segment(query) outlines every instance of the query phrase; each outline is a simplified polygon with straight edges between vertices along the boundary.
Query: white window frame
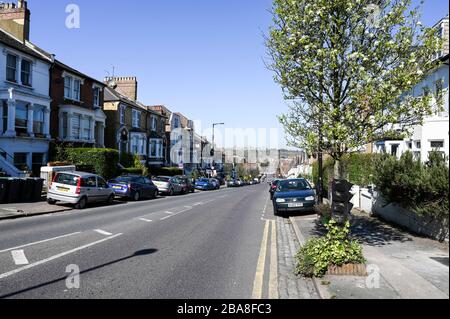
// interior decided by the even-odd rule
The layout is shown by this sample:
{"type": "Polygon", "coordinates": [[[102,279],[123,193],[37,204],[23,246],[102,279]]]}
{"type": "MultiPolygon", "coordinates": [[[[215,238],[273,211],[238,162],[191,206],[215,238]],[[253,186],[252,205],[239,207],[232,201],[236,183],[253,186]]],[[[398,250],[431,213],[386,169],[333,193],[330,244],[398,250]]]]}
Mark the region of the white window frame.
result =
{"type": "Polygon", "coordinates": [[[142,112],[134,109],[132,111],[132,124],[133,128],[140,128],[141,126],[141,116],[142,112]]]}
{"type": "Polygon", "coordinates": [[[98,86],[93,86],[93,104],[94,108],[99,108],[100,106],[100,96],[101,88],[98,86]]]}
{"type": "Polygon", "coordinates": [[[32,79],[32,75],[33,63],[32,61],[28,59],[23,58],[21,59],[20,60],[20,80],[21,84],[28,87],[32,87],[32,83],[33,83],[32,79]],[[25,83],[22,81],[23,65],[22,65],[24,61],[29,63],[29,67],[30,67],[28,76],[29,78],[29,83],[25,83]]]}
{"type": "Polygon", "coordinates": [[[20,59],[18,55],[8,52],[6,55],[6,64],[5,62],[6,69],[5,80],[9,82],[18,83],[18,63],[20,59]],[[15,65],[14,74],[15,79],[14,80],[8,79],[8,69],[10,68],[8,65],[8,56],[15,57],[16,61],[15,65]]]}
{"type": "Polygon", "coordinates": [[[81,100],[81,90],[82,86],[84,83],[84,79],[81,78],[68,73],[64,71],[62,76],[64,79],[64,98],[70,100],[78,102],[82,101],[81,100]],[[66,78],[69,78],[71,83],[69,91],[69,95],[67,95],[66,88],[66,78]],[[79,85],[78,92],[76,89],[76,81],[77,83],[78,81],[79,85]]]}
{"type": "Polygon", "coordinates": [[[125,118],[126,106],[124,105],[120,105],[119,110],[119,117],[120,125],[124,125],[125,123],[125,118]]]}

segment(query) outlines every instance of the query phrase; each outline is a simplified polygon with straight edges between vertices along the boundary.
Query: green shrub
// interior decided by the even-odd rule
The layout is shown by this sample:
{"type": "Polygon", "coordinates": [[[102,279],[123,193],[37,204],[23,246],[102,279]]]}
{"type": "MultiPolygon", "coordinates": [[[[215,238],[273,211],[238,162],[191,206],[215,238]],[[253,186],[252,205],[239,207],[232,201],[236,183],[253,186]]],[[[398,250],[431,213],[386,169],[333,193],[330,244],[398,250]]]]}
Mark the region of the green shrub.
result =
{"type": "Polygon", "coordinates": [[[428,216],[448,224],[449,214],[449,169],[447,165],[447,160],[442,157],[439,153],[435,152],[430,153],[429,162],[424,164],[419,160],[415,160],[411,151],[403,154],[399,160],[392,156],[387,155],[379,159],[376,164],[375,184],[377,189],[388,203],[397,203],[421,216],[428,216]]]}
{"type": "Polygon", "coordinates": [[[349,236],[350,230],[350,224],[348,221],[344,227],[339,227],[333,219],[326,226],[328,232],[325,237],[310,239],[300,250],[296,256],[297,263],[296,270],[296,274],[308,277],[323,277],[330,266],[342,266],[346,264],[362,264],[366,263],[360,243],[349,236]]]}
{"type": "Polygon", "coordinates": [[[117,150],[107,149],[81,148],[64,148],[58,155],[58,159],[78,166],[92,166],[97,174],[107,179],[115,177],[117,172],[117,168],[119,160],[119,154],[117,150]]]}
{"type": "Polygon", "coordinates": [[[120,164],[125,167],[133,167],[135,163],[135,157],[133,154],[126,152],[121,152],[120,155],[120,164]]]}

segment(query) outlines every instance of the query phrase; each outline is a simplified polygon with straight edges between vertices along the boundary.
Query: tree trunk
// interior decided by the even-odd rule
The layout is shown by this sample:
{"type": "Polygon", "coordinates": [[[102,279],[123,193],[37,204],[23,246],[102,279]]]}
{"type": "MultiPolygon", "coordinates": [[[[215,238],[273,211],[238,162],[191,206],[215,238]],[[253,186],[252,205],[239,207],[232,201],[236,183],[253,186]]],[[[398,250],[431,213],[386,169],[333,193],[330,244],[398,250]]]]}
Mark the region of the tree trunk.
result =
{"type": "Polygon", "coordinates": [[[345,179],[344,173],[343,171],[341,159],[339,158],[340,159],[335,159],[334,170],[334,179],[337,180],[345,179]]]}

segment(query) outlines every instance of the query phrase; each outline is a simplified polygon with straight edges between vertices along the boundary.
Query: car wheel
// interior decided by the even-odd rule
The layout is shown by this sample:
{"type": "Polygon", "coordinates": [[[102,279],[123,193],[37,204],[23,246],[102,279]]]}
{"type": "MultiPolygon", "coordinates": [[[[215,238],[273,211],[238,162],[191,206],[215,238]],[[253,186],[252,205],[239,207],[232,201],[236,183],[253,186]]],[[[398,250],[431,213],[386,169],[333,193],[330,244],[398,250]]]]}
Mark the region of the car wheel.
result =
{"type": "Polygon", "coordinates": [[[153,192],[152,199],[156,199],[157,198],[159,193],[158,190],[156,190],[153,192]]]}
{"type": "Polygon", "coordinates": [[[49,205],[55,205],[57,202],[54,200],[48,199],[47,202],[49,205]]]}
{"type": "Polygon", "coordinates": [[[81,198],[79,202],[75,205],[75,207],[77,210],[81,210],[85,209],[87,204],[87,200],[86,197],[82,197],[84,198],[81,198]]]}
{"type": "Polygon", "coordinates": [[[186,190],[184,189],[182,189],[180,193],[181,195],[185,195],[186,194],[186,190]]]}
{"type": "Polygon", "coordinates": [[[133,200],[136,202],[140,200],[140,196],[141,197],[139,192],[135,192],[133,196],[133,200]]]}
{"type": "Polygon", "coordinates": [[[112,205],[114,202],[115,197],[114,195],[110,195],[110,196],[107,201],[107,203],[106,201],[107,205],[112,205]]]}
{"type": "Polygon", "coordinates": [[[174,189],[172,188],[169,193],[169,196],[173,196],[174,194],[174,189]]]}

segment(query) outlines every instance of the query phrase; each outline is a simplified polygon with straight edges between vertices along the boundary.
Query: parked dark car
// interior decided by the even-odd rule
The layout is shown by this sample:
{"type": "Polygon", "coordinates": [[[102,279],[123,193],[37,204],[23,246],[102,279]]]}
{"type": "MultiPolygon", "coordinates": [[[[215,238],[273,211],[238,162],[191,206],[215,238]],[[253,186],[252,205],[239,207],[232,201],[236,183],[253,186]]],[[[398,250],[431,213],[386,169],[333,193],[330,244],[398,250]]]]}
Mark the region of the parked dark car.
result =
{"type": "Polygon", "coordinates": [[[109,187],[113,189],[115,196],[125,198],[133,199],[134,201],[138,201],[142,198],[148,198],[155,199],[158,195],[158,189],[156,185],[148,178],[143,176],[123,176],[113,179],[108,182],[109,187]]]}
{"type": "Polygon", "coordinates": [[[310,212],[314,211],[317,200],[316,194],[314,190],[306,179],[291,179],[279,181],[273,197],[273,206],[275,215],[278,215],[282,212],[291,212],[295,211],[306,212],[310,212]]]}
{"type": "Polygon", "coordinates": [[[195,186],[196,189],[206,191],[213,190],[217,189],[217,186],[215,182],[212,181],[214,180],[207,178],[201,178],[196,181],[195,186]]]}
{"type": "Polygon", "coordinates": [[[276,189],[278,185],[279,180],[274,180],[270,183],[270,187],[269,191],[271,200],[273,200],[273,197],[276,189]]]}
{"type": "Polygon", "coordinates": [[[176,177],[184,187],[184,193],[194,193],[195,191],[195,186],[190,178],[186,176],[176,176],[176,177]]]}
{"type": "Polygon", "coordinates": [[[176,194],[185,194],[186,192],[186,185],[185,185],[176,177],[159,176],[153,179],[154,184],[158,187],[159,193],[164,194],[171,196],[175,195],[176,194]]]}
{"type": "Polygon", "coordinates": [[[236,180],[229,180],[227,183],[227,187],[239,187],[238,181],[236,180]]]}

